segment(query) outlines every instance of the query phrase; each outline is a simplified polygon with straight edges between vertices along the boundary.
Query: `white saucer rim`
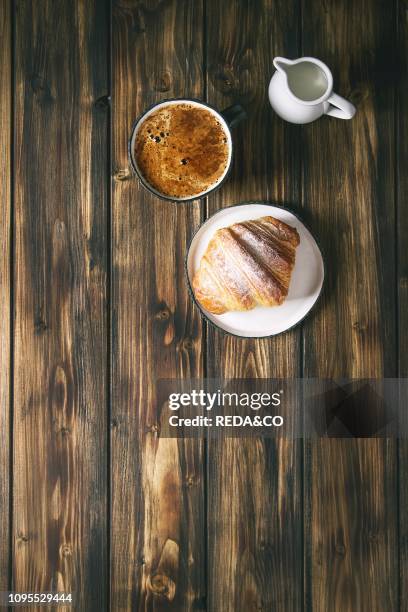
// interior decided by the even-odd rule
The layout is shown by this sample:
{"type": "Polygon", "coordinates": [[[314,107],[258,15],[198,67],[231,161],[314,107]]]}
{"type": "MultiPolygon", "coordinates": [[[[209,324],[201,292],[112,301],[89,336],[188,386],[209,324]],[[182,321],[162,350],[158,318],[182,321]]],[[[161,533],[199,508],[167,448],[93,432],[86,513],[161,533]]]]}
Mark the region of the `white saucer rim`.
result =
{"type": "Polygon", "coordinates": [[[322,295],[325,284],[326,274],[326,264],[324,252],[319,241],[314,234],[300,216],[297,211],[295,212],[292,208],[270,202],[250,200],[229,205],[222,208],[216,211],[202,222],[194,233],[189,242],[184,260],[184,268],[188,291],[192,300],[198,309],[201,317],[210,325],[225,335],[247,340],[250,339],[256,340],[272,338],[286,333],[291,331],[301,324],[310,314],[314,310],[322,295]],[[314,241],[320,254],[322,265],[322,280],[320,289],[314,301],[302,318],[288,328],[276,333],[257,336],[252,335],[248,336],[244,336],[228,331],[224,328],[218,325],[211,319],[206,314],[195,296],[190,280],[188,269],[188,259],[190,250],[196,236],[201,229],[218,215],[229,209],[247,205],[245,206],[258,205],[262,205],[280,209],[288,212],[294,216],[304,227],[307,230],[314,241]]]}

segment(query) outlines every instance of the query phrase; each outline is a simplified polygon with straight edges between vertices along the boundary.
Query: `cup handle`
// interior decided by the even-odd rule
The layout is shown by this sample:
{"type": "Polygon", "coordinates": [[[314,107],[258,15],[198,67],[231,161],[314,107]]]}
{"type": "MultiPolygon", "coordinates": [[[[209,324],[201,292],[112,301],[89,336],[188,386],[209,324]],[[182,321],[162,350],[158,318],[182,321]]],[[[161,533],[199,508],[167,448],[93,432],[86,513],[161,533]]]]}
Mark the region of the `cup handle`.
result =
{"type": "Polygon", "coordinates": [[[337,94],[333,93],[327,100],[331,106],[329,108],[326,112],[327,115],[333,117],[347,120],[352,119],[355,114],[356,110],[355,106],[345,99],[337,94]]]}
{"type": "Polygon", "coordinates": [[[244,108],[240,104],[236,104],[227,108],[220,113],[226,122],[230,129],[231,128],[235,127],[238,123],[247,118],[247,114],[244,108]]]}

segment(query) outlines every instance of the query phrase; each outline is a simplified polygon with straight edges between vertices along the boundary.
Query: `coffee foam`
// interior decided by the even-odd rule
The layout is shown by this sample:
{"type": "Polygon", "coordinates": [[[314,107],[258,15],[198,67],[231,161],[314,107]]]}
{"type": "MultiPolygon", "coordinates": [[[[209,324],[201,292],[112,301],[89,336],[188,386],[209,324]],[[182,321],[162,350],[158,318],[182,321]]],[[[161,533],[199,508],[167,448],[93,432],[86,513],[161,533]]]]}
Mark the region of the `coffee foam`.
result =
{"type": "Polygon", "coordinates": [[[224,176],[229,160],[229,148],[228,137],[219,119],[209,109],[185,103],[166,105],[148,115],[138,130],[135,142],[135,156],[138,167],[145,180],[158,192],[169,197],[180,198],[190,198],[213,188],[224,176]]]}

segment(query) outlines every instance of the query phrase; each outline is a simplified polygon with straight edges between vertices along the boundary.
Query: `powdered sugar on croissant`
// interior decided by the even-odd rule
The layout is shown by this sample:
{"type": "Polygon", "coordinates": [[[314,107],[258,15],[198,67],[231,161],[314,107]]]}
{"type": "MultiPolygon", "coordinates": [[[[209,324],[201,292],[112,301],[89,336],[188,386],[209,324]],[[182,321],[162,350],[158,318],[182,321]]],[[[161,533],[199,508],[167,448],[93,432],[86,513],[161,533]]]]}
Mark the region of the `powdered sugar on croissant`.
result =
{"type": "Polygon", "coordinates": [[[209,243],[193,281],[193,288],[196,298],[203,308],[214,314],[220,314],[230,311],[243,311],[250,310],[257,306],[273,306],[282,304],[288,293],[291,275],[295,263],[296,249],[299,244],[299,236],[296,229],[273,217],[268,216],[243,222],[218,230],[209,243]]]}

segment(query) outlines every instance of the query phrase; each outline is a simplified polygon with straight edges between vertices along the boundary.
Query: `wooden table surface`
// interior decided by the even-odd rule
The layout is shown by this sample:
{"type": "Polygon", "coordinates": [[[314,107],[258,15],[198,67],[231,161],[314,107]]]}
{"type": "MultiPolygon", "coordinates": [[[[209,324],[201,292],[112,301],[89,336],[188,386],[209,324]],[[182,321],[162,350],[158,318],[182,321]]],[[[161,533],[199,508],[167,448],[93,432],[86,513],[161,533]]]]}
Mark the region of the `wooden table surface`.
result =
{"type": "Polygon", "coordinates": [[[231,612],[268,611],[362,612],[408,610],[408,444],[390,439],[276,441],[263,439],[191,440],[161,439],[155,429],[153,406],[157,377],[358,377],[407,376],[408,313],[408,141],[408,0],[114,0],[0,0],[0,208],[0,309],[0,590],[76,592],[75,611],[156,610],[231,612]],[[186,290],[183,262],[189,239],[204,218],[225,206],[247,200],[271,201],[294,208],[318,237],[326,255],[327,279],[319,306],[299,328],[269,340],[244,340],[222,335],[203,323],[186,290]],[[234,169],[224,186],[205,200],[176,205],[157,200],[142,188],[128,168],[127,141],[134,118],[154,101],[183,96],[203,99],[221,109],[237,101],[247,108],[248,120],[236,129],[234,169]],[[359,110],[351,122],[325,118],[303,127],[287,124],[272,113],[266,91],[276,57],[318,56],[333,69],[336,91],[354,101],[359,110]]]}

